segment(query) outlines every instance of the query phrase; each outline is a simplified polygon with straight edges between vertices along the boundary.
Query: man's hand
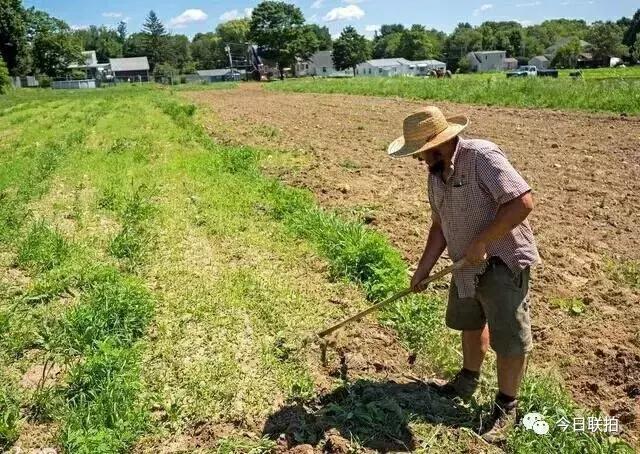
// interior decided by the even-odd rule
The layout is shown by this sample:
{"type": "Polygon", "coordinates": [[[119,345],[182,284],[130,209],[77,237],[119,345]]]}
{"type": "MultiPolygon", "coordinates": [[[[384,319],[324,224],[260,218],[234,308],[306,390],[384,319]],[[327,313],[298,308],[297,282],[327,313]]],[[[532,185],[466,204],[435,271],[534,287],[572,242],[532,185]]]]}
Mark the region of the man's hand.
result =
{"type": "Polygon", "coordinates": [[[426,279],[427,279],[430,273],[431,269],[426,267],[418,267],[413,276],[411,280],[411,289],[417,293],[426,290],[426,286],[420,284],[426,279]]]}
{"type": "Polygon", "coordinates": [[[465,262],[470,265],[479,265],[483,263],[487,258],[486,245],[482,240],[474,240],[470,245],[467,250],[465,257],[465,262]]]}

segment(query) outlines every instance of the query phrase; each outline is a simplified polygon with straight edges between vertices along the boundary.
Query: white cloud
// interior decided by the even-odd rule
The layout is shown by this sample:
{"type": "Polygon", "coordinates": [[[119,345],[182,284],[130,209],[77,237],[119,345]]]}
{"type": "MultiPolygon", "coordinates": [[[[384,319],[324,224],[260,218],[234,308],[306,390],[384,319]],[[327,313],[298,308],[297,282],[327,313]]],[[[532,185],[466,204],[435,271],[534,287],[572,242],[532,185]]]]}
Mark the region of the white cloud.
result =
{"type": "Polygon", "coordinates": [[[534,1],[530,2],[527,2],[515,4],[515,5],[517,8],[526,7],[532,7],[539,6],[543,3],[540,1],[534,1]]]}
{"type": "Polygon", "coordinates": [[[365,26],[365,30],[366,32],[370,32],[372,33],[380,30],[381,26],[379,25],[367,25],[365,26]]]}
{"type": "Polygon", "coordinates": [[[358,20],[365,16],[365,12],[358,6],[353,4],[346,7],[341,7],[335,8],[328,12],[324,17],[324,21],[329,22],[337,21],[342,20],[358,20]]]}
{"type": "Polygon", "coordinates": [[[516,20],[520,25],[524,27],[528,27],[534,24],[534,22],[530,20],[516,20]]]}
{"type": "Polygon", "coordinates": [[[205,21],[209,17],[206,13],[200,9],[187,9],[177,17],[171,18],[168,24],[172,27],[177,28],[183,28],[192,23],[205,21]]]}
{"type": "Polygon", "coordinates": [[[484,12],[493,8],[495,6],[492,4],[484,4],[480,6],[480,7],[473,11],[473,15],[476,16],[477,16],[484,12]]]}
{"type": "Polygon", "coordinates": [[[316,0],[312,3],[311,8],[313,9],[317,9],[321,8],[324,1],[325,0],[316,0]]]}
{"type": "Polygon", "coordinates": [[[238,11],[240,10],[235,9],[224,12],[219,18],[220,22],[225,22],[238,19],[245,18],[250,18],[253,12],[253,8],[245,8],[243,12],[238,11]]]}
{"type": "Polygon", "coordinates": [[[359,4],[364,2],[366,0],[343,0],[344,3],[351,4],[359,4]]]}
{"type": "Polygon", "coordinates": [[[123,15],[123,13],[119,12],[103,12],[102,15],[103,17],[112,18],[121,18],[123,15]]]}

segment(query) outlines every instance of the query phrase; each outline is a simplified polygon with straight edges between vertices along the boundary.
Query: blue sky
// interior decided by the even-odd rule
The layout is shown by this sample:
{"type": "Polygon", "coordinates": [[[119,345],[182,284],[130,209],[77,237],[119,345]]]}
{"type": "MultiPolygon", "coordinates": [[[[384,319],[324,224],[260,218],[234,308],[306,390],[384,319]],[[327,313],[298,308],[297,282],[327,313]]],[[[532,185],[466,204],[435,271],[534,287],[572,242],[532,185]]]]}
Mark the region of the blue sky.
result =
{"type": "MultiPolygon", "coordinates": [[[[425,0],[294,0],[296,4],[302,9],[308,21],[328,26],[333,34],[337,35],[347,25],[354,25],[359,31],[371,36],[378,25],[386,23],[422,24],[449,32],[460,22],[480,23],[487,20],[517,20],[525,25],[538,23],[544,20],[563,17],[584,19],[588,21],[615,19],[625,16],[631,16],[639,6],[637,0],[462,0],[449,2],[425,0]]],[[[130,32],[138,31],[149,9],[155,10],[171,32],[192,36],[198,32],[212,31],[219,22],[247,14],[258,2],[254,0],[228,1],[224,0],[111,0],[106,2],[67,0],[24,0],[25,6],[34,6],[66,21],[74,27],[85,27],[92,24],[114,26],[121,20],[127,21],[130,32]]]]}

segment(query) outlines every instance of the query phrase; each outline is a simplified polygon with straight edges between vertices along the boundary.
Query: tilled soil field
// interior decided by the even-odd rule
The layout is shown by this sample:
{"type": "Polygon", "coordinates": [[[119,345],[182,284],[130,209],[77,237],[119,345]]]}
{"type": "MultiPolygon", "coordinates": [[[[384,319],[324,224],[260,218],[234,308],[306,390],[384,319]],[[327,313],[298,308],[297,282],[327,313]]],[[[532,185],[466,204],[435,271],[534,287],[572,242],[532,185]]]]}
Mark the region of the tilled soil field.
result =
{"type": "MultiPolygon", "coordinates": [[[[532,290],[536,349],[532,360],[537,364],[559,367],[575,399],[583,405],[619,417],[627,438],[637,443],[640,430],[640,289],[631,282],[638,272],[629,261],[640,260],[640,118],[570,112],[502,108],[436,103],[447,114],[466,113],[472,120],[466,136],[490,139],[500,145],[534,189],[537,206],[531,218],[544,264],[536,269],[532,290]],[[620,278],[626,265],[626,281],[620,278]]],[[[386,145],[402,133],[402,119],[423,103],[397,99],[335,95],[295,94],[268,91],[257,85],[242,85],[239,89],[184,93],[190,99],[206,106],[216,113],[205,125],[217,141],[290,151],[305,158],[302,166],[269,170],[290,184],[311,189],[325,208],[365,213],[366,223],[386,234],[412,264],[420,257],[429,225],[429,209],[426,199],[426,170],[413,160],[389,160],[386,155],[386,145]]]]}

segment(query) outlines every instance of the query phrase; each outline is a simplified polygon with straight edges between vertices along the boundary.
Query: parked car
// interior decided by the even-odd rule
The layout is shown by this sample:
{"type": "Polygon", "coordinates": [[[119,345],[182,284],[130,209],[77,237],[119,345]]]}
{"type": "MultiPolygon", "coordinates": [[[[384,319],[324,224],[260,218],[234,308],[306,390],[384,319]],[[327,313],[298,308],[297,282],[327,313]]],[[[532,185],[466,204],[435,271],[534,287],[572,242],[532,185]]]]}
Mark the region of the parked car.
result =
{"type": "Polygon", "coordinates": [[[535,66],[521,66],[517,69],[513,71],[506,73],[507,78],[518,77],[550,77],[557,78],[559,74],[557,69],[546,69],[548,70],[539,69],[535,66]]]}

